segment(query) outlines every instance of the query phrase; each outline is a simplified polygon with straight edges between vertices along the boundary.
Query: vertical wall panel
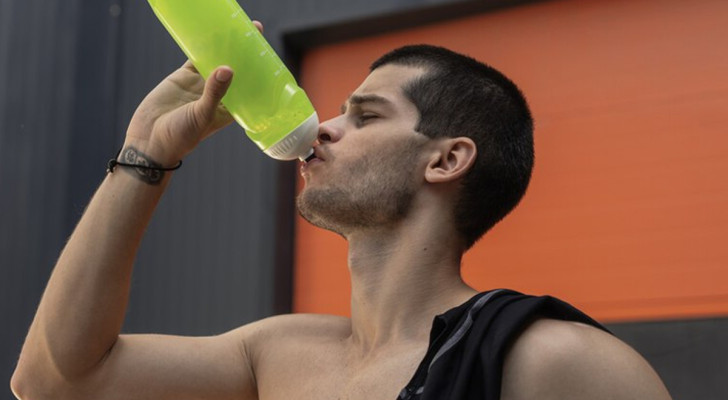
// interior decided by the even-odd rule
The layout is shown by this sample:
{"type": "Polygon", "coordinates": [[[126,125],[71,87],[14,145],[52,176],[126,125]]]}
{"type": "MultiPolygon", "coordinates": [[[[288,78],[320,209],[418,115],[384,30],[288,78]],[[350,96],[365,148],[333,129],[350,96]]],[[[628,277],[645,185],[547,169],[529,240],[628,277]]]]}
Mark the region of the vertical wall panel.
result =
{"type": "Polygon", "coordinates": [[[608,324],[609,329],[622,340],[639,350],[661,376],[674,400],[689,400],[693,399],[720,400],[728,398],[728,388],[725,383],[725,376],[728,371],[728,341],[725,336],[728,331],[728,318],[673,321],[657,321],[637,323],[608,324]]]}
{"type": "Polygon", "coordinates": [[[66,184],[69,144],[72,132],[73,103],[76,95],[75,78],[79,1],[72,0],[52,3],[1,0],[0,5],[0,313],[1,317],[0,342],[0,397],[11,398],[8,383],[27,328],[30,323],[51,268],[64,239],[67,188],[66,184]]]}

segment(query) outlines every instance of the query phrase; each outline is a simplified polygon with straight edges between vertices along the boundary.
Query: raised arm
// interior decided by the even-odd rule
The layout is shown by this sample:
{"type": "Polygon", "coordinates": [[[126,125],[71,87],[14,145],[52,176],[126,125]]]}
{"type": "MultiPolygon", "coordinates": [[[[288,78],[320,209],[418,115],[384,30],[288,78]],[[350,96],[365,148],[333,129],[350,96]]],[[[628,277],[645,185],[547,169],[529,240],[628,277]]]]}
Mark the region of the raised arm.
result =
{"type": "MultiPolygon", "coordinates": [[[[140,399],[255,398],[255,389],[244,343],[244,329],[211,338],[191,338],[141,335],[119,336],[127,304],[133,262],[144,231],[160,198],[170,179],[171,172],[153,174],[133,168],[118,166],[115,172],[108,174],[98,189],[56,264],[26,339],[11,385],[14,392],[20,399],[140,399]]],[[[203,139],[231,122],[232,118],[219,104],[232,79],[232,71],[225,67],[218,68],[206,82],[188,62],[160,83],[141,103],[130,124],[120,160],[136,164],[147,163],[167,167],[175,165],[203,139]]]]}

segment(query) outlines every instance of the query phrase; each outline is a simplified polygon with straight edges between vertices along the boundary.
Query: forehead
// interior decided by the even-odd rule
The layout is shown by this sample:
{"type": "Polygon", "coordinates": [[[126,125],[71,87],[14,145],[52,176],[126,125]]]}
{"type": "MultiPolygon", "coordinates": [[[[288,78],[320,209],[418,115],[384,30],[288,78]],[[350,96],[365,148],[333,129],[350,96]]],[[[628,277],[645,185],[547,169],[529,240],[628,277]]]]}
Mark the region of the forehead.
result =
{"type": "Polygon", "coordinates": [[[352,96],[375,95],[382,96],[393,102],[398,102],[405,99],[402,88],[408,82],[421,75],[426,71],[422,68],[405,66],[390,64],[380,66],[380,67],[371,72],[358,88],[352,94],[352,96]]]}

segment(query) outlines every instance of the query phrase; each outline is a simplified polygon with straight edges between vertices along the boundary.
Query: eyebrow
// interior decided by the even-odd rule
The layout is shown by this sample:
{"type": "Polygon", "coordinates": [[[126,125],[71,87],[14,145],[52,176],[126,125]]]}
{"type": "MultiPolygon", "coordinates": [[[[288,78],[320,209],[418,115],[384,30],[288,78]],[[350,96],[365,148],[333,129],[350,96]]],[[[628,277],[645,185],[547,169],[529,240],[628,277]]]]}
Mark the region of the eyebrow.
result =
{"type": "Polygon", "coordinates": [[[377,95],[372,94],[368,95],[351,95],[341,106],[341,113],[344,114],[347,108],[347,104],[355,105],[359,105],[367,103],[371,103],[380,104],[388,106],[392,105],[392,102],[388,99],[384,97],[377,95]]]}

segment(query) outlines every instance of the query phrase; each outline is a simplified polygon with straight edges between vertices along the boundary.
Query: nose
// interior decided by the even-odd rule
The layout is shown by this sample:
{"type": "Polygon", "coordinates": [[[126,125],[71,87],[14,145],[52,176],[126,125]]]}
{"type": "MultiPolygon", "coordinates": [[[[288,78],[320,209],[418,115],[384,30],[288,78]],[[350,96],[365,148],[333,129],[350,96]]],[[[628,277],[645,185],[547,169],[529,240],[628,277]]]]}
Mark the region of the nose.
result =
{"type": "Polygon", "coordinates": [[[337,124],[338,117],[324,122],[319,125],[318,142],[322,144],[327,143],[334,143],[340,140],[342,136],[343,132],[342,127],[337,124]]]}

